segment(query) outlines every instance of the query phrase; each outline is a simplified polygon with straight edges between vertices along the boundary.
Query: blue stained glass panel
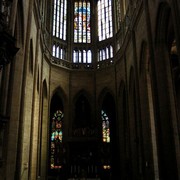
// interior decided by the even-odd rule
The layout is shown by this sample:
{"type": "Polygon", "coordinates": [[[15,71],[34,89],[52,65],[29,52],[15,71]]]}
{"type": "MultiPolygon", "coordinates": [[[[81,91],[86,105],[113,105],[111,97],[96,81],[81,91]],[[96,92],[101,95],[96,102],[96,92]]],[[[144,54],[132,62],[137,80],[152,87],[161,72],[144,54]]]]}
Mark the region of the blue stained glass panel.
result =
{"type": "Polygon", "coordinates": [[[102,124],[102,136],[103,142],[110,143],[110,132],[109,119],[106,113],[104,113],[106,112],[102,110],[101,112],[102,124]]]}
{"type": "Polygon", "coordinates": [[[50,142],[51,140],[50,146],[51,144],[50,151],[51,155],[50,156],[50,165],[51,169],[58,169],[62,168],[62,163],[60,159],[60,155],[59,153],[61,149],[60,149],[62,146],[63,137],[62,124],[62,120],[64,116],[64,115],[61,110],[57,110],[54,114],[51,121],[51,137],[50,142]]]}
{"type": "Polygon", "coordinates": [[[79,1],[74,3],[74,41],[76,43],[90,43],[91,41],[90,17],[90,2],[82,1],[84,2],[79,1]]]}

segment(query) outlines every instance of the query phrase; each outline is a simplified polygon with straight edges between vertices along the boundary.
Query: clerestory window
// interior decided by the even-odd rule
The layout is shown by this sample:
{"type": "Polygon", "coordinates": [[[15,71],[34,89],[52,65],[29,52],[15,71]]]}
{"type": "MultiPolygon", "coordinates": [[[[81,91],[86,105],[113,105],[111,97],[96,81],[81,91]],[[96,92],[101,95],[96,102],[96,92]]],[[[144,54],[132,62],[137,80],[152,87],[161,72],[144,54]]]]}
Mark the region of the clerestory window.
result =
{"type": "Polygon", "coordinates": [[[60,39],[65,40],[66,40],[66,33],[67,17],[67,0],[54,0],[53,9],[53,36],[60,39]]]}
{"type": "Polygon", "coordinates": [[[74,50],[73,55],[73,63],[92,63],[92,55],[91,50],[74,50]]]}
{"type": "Polygon", "coordinates": [[[66,60],[66,48],[62,46],[54,44],[52,50],[53,48],[52,52],[52,55],[57,58],[61,59],[66,60]]]}
{"type": "Polygon", "coordinates": [[[74,3],[74,43],[90,43],[91,41],[91,34],[90,17],[91,14],[90,9],[90,3],[91,2],[82,0],[84,1],[79,0],[74,3]]]}
{"type": "MultiPolygon", "coordinates": [[[[112,8],[113,0],[97,0],[97,4],[90,0],[76,0],[72,1],[72,3],[66,0],[53,0],[53,4],[52,35],[52,47],[51,45],[53,58],[52,62],[59,62],[58,64],[65,65],[60,62],[66,61],[70,61],[77,64],[78,63],[85,64],[89,66],[93,62],[99,62],[105,60],[109,60],[113,63],[113,49],[114,47],[112,41],[113,31],[112,12],[112,8]],[[96,20],[92,13],[97,13],[97,24],[95,24],[96,20]],[[94,22],[95,28],[91,28],[92,22],[94,22]],[[102,41],[106,41],[107,39],[107,43],[99,42],[102,41]],[[68,18],[71,22],[66,22],[68,18]],[[92,37],[97,35],[97,42],[96,37],[92,37]],[[97,28],[97,34],[95,33],[97,28]],[[72,9],[72,13],[70,12],[72,9]]],[[[117,15],[117,19],[121,18],[120,17],[120,0],[116,2],[117,7],[116,11],[118,11],[117,15]]],[[[117,24],[118,28],[120,28],[120,24],[117,24]]]]}
{"type": "Polygon", "coordinates": [[[98,60],[99,61],[107,60],[108,59],[113,58],[113,50],[112,46],[108,46],[105,48],[99,49],[98,60]]]}
{"type": "Polygon", "coordinates": [[[113,33],[112,16],[112,1],[110,0],[99,0],[98,3],[97,9],[98,11],[98,31],[99,41],[101,41],[112,37],[113,33]]]}
{"type": "Polygon", "coordinates": [[[63,152],[62,154],[63,148],[62,144],[63,140],[63,131],[62,129],[63,125],[63,121],[62,121],[64,116],[63,112],[61,110],[57,110],[54,114],[51,120],[51,132],[50,149],[50,168],[53,169],[60,169],[62,168],[63,160],[63,156],[62,158],[63,152]]]}

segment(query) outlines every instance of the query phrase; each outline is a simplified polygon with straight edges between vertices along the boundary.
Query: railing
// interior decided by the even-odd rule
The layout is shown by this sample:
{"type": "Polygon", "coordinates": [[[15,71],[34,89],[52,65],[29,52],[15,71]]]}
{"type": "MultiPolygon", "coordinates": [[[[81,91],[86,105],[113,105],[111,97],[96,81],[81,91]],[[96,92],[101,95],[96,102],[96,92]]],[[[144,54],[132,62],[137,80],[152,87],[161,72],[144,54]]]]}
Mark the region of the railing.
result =
{"type": "Polygon", "coordinates": [[[59,59],[54,57],[52,57],[51,62],[51,63],[59,66],[64,68],[76,70],[76,69],[79,70],[88,70],[101,69],[114,65],[113,58],[107,59],[108,60],[99,61],[99,62],[95,64],[91,63],[73,63],[66,60],[59,59]]]}
{"type": "MultiPolygon", "coordinates": [[[[129,35],[136,18],[137,18],[138,14],[138,10],[139,12],[142,4],[142,0],[136,0],[136,3],[130,4],[127,10],[123,20],[121,22],[121,27],[117,33],[116,32],[116,37],[114,37],[116,42],[116,46],[118,46],[114,48],[114,57],[115,57],[122,47],[124,43],[128,41],[128,37],[130,37],[129,35]]],[[[96,62],[90,63],[75,63],[65,60],[54,57],[51,54],[51,63],[64,68],[76,70],[96,70],[106,68],[111,66],[115,64],[115,60],[116,59],[112,58],[97,62],[97,60],[94,61],[96,62]]]]}

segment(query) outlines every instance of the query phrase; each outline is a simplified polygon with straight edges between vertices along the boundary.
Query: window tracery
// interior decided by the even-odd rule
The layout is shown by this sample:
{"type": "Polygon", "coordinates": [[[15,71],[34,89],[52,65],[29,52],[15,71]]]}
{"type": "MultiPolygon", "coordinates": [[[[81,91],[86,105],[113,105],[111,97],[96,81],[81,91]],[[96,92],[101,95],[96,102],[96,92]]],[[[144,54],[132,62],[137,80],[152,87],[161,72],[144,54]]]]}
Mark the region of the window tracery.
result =
{"type": "Polygon", "coordinates": [[[74,50],[73,53],[73,63],[91,63],[92,61],[92,55],[91,50],[74,50]]]}
{"type": "Polygon", "coordinates": [[[113,33],[112,15],[112,4],[111,0],[99,0],[98,3],[97,7],[98,11],[98,31],[99,41],[101,41],[112,37],[113,33]]]}
{"type": "Polygon", "coordinates": [[[50,149],[50,168],[53,169],[58,169],[62,168],[63,160],[63,156],[62,158],[63,152],[63,148],[62,144],[63,140],[63,131],[62,129],[63,125],[63,121],[62,121],[64,116],[63,112],[61,110],[57,110],[54,114],[51,120],[51,132],[50,149]]]}
{"type": "Polygon", "coordinates": [[[113,47],[111,46],[106,46],[105,48],[99,49],[98,60],[98,61],[102,61],[108,59],[113,58],[113,47]]]}
{"type": "Polygon", "coordinates": [[[91,41],[91,34],[90,17],[90,2],[88,1],[76,1],[74,5],[74,43],[90,43],[91,41]]]}
{"type": "Polygon", "coordinates": [[[67,0],[54,0],[53,11],[53,36],[60,39],[65,40],[66,40],[66,33],[67,17],[67,0]]]}

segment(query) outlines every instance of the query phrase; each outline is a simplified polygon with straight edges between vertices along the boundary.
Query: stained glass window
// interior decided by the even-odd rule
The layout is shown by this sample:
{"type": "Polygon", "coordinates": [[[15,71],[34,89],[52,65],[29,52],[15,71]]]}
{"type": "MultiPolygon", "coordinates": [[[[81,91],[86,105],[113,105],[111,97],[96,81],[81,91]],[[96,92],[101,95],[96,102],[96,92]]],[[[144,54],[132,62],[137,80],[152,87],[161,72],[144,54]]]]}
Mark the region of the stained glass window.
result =
{"type": "Polygon", "coordinates": [[[60,39],[65,40],[66,40],[66,33],[67,17],[67,0],[54,0],[53,15],[53,36],[54,36],[60,39]]]}
{"type": "Polygon", "coordinates": [[[62,168],[62,153],[61,153],[63,150],[62,146],[63,136],[62,126],[63,120],[64,115],[61,110],[57,110],[54,114],[51,120],[51,134],[50,147],[51,151],[50,160],[50,168],[53,169],[58,169],[62,168]]]}
{"type": "Polygon", "coordinates": [[[101,112],[102,124],[102,136],[103,142],[110,143],[110,128],[109,119],[106,113],[104,113],[106,112],[102,110],[101,112]]]}
{"type": "Polygon", "coordinates": [[[99,0],[98,3],[98,31],[99,41],[101,41],[109,38],[112,37],[113,33],[112,22],[112,4],[111,0],[99,0]]]}
{"type": "Polygon", "coordinates": [[[90,43],[91,41],[91,37],[90,20],[90,2],[88,1],[83,1],[79,0],[81,1],[76,1],[74,5],[74,42],[77,43],[90,43]]]}

